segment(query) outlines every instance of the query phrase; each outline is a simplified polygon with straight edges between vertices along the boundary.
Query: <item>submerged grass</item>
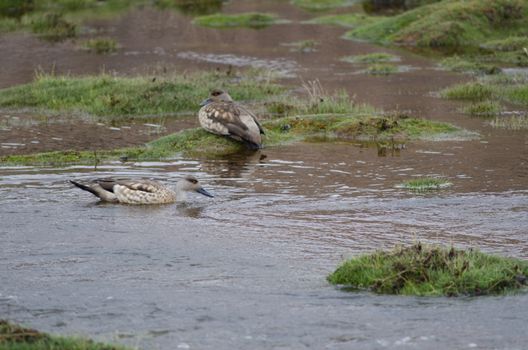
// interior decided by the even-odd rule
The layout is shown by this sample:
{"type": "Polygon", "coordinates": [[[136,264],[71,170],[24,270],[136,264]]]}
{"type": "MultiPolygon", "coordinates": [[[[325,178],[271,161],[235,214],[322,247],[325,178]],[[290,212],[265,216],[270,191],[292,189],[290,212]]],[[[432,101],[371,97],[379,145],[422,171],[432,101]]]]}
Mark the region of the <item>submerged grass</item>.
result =
{"type": "Polygon", "coordinates": [[[424,245],[420,243],[407,247],[398,247],[391,251],[379,251],[354,258],[342,264],[335,272],[328,276],[328,281],[333,284],[343,285],[356,289],[368,289],[380,294],[394,294],[428,296],[452,296],[501,294],[517,290],[525,287],[528,276],[528,262],[523,260],[496,256],[485,254],[475,250],[461,250],[445,247],[424,245]]]}
{"type": "Polygon", "coordinates": [[[388,75],[393,74],[399,72],[399,68],[396,66],[390,64],[382,63],[375,63],[370,65],[366,68],[365,72],[372,75],[388,75]]]}
{"type": "Polygon", "coordinates": [[[267,27],[274,24],[282,22],[275,14],[264,13],[248,12],[250,13],[226,14],[221,13],[197,17],[194,19],[194,23],[201,26],[216,28],[230,28],[245,27],[257,29],[267,27]]]}
{"type": "Polygon", "coordinates": [[[382,52],[377,52],[363,55],[347,56],[341,59],[344,61],[352,63],[375,63],[392,62],[396,62],[400,60],[398,56],[382,52]]]}
{"type": "Polygon", "coordinates": [[[353,5],[358,1],[352,0],[292,0],[293,4],[305,9],[315,11],[327,10],[341,7],[345,7],[353,5]]]}
{"type": "Polygon", "coordinates": [[[306,22],[310,24],[321,24],[336,25],[353,28],[373,23],[379,19],[375,17],[363,14],[353,13],[348,13],[344,14],[328,15],[317,17],[306,22]]]}
{"type": "Polygon", "coordinates": [[[442,60],[440,63],[441,66],[449,70],[457,72],[467,72],[475,74],[497,74],[501,72],[500,68],[493,64],[480,62],[477,60],[467,57],[461,57],[457,55],[453,55],[455,56],[448,57],[442,60]]]}
{"type": "Polygon", "coordinates": [[[512,130],[528,130],[528,115],[517,115],[515,116],[503,116],[494,118],[490,123],[492,127],[505,129],[512,130]]]}
{"type": "Polygon", "coordinates": [[[107,38],[101,37],[103,38],[96,38],[87,40],[80,43],[81,48],[99,54],[105,54],[114,52],[118,50],[118,45],[115,39],[111,38],[107,38]]]}
{"type": "Polygon", "coordinates": [[[48,350],[55,349],[60,350],[64,349],[73,350],[122,350],[129,349],[122,346],[99,343],[83,338],[55,336],[40,332],[36,330],[11,323],[4,320],[0,320],[0,349],[11,350],[48,350]]]}
{"type": "Polygon", "coordinates": [[[33,83],[0,90],[0,108],[27,108],[84,114],[100,117],[123,117],[172,114],[185,111],[195,111],[199,106],[200,101],[207,97],[211,89],[220,87],[227,89],[235,99],[245,101],[266,98],[277,94],[284,89],[273,82],[261,72],[250,72],[243,77],[208,72],[163,76],[116,77],[106,74],[80,77],[39,74],[33,83]]]}
{"type": "Polygon", "coordinates": [[[428,178],[419,178],[410,180],[405,182],[401,185],[397,187],[399,187],[416,191],[421,191],[436,190],[448,187],[452,185],[448,180],[444,179],[426,177],[428,178]]]}

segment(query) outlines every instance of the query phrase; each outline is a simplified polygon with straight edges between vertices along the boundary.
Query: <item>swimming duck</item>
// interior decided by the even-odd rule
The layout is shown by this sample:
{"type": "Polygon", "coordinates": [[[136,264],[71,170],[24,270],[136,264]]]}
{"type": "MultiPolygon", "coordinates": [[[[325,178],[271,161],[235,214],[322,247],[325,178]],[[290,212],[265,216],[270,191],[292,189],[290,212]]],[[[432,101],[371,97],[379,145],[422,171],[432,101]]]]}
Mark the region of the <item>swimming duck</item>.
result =
{"type": "Polygon", "coordinates": [[[106,202],[129,204],[161,204],[172,203],[176,201],[184,201],[186,198],[186,192],[194,191],[199,193],[208,197],[215,197],[203,188],[195,177],[191,176],[187,176],[176,183],[175,191],[170,188],[155,181],[147,180],[127,180],[105,179],[98,179],[87,185],[71,180],[72,184],[81,189],[89,192],[100,198],[101,201],[106,202]]]}
{"type": "Polygon", "coordinates": [[[225,90],[215,89],[211,91],[209,97],[200,104],[202,107],[199,111],[198,115],[199,121],[202,127],[209,132],[219,135],[228,136],[238,141],[244,142],[250,149],[258,149],[262,148],[262,140],[261,136],[264,132],[255,115],[249,110],[233,101],[231,97],[225,90]]]}

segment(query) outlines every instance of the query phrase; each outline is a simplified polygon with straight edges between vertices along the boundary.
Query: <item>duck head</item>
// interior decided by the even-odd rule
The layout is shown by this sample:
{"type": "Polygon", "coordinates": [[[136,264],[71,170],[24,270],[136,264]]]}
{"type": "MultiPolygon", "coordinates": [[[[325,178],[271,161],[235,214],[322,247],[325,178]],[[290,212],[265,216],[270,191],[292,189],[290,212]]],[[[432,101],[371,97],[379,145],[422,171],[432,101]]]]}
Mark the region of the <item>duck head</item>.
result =
{"type": "Polygon", "coordinates": [[[233,101],[230,95],[226,91],[219,89],[213,89],[210,93],[209,97],[201,102],[199,106],[204,106],[210,103],[215,102],[231,102],[233,101]]]}
{"type": "Polygon", "coordinates": [[[214,197],[214,195],[210,193],[202,187],[200,183],[195,177],[191,176],[186,176],[186,177],[179,181],[177,185],[181,191],[186,192],[196,192],[208,197],[214,197]]]}

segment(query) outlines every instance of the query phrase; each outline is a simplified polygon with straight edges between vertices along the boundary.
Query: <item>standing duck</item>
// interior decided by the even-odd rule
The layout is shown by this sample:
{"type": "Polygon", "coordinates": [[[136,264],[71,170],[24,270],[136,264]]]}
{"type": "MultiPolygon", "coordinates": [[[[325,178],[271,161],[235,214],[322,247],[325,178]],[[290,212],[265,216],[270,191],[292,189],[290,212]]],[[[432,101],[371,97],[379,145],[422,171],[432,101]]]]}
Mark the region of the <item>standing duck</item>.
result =
{"type": "Polygon", "coordinates": [[[175,190],[154,181],[148,180],[126,180],[104,179],[98,179],[86,185],[70,180],[72,184],[81,189],[90,192],[99,198],[103,202],[107,202],[129,204],[163,204],[186,200],[186,192],[194,191],[209,197],[215,197],[202,187],[197,179],[192,176],[187,176],[177,182],[175,190]]]}
{"type": "Polygon", "coordinates": [[[227,92],[219,89],[215,89],[211,91],[209,98],[200,103],[202,107],[199,111],[198,115],[199,121],[202,127],[209,132],[219,135],[228,136],[238,141],[244,142],[250,149],[258,149],[262,148],[262,140],[261,136],[264,132],[255,115],[244,107],[236,103],[227,92]]]}

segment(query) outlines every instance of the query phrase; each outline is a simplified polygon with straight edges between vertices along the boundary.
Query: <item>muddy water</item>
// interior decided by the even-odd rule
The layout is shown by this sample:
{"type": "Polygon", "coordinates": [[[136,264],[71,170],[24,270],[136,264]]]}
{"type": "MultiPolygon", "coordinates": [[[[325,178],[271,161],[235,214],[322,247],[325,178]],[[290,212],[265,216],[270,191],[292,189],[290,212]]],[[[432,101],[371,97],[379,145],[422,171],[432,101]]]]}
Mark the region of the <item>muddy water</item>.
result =
{"type": "MultiPolygon", "coordinates": [[[[434,62],[402,52],[341,40],[342,29],[298,24],[311,16],[283,2],[232,1],[223,6],[226,12],[257,10],[278,12],[292,23],[260,30],[212,30],[192,26],[188,18],[175,12],[161,12],[148,8],[131,11],[112,21],[93,22],[89,25],[117,38],[123,47],[116,55],[98,56],[75,50],[75,43],[49,44],[19,33],[0,37],[0,45],[14,54],[1,57],[0,83],[3,87],[30,81],[37,65],[60,72],[95,73],[103,68],[125,74],[150,71],[155,65],[176,69],[226,68],[230,65],[270,67],[292,77],[285,80],[293,86],[317,77],[327,89],[344,88],[360,100],[387,109],[397,109],[429,118],[448,121],[479,133],[481,139],[470,141],[415,142],[397,150],[353,144],[300,144],[216,160],[178,159],[164,163],[113,164],[95,169],[89,167],[49,168],[0,168],[0,316],[48,331],[64,334],[80,334],[148,349],[314,348],[359,349],[404,348],[433,349],[525,349],[528,295],[476,298],[419,298],[379,296],[364,292],[349,294],[328,285],[324,278],[344,258],[363,252],[418,240],[480,249],[493,253],[528,258],[528,141],[526,132],[492,129],[485,120],[465,117],[455,112],[460,105],[434,98],[430,93],[466,77],[436,70],[434,62]],[[68,185],[69,178],[84,179],[111,175],[155,178],[170,182],[186,174],[196,174],[217,197],[192,196],[190,203],[146,208],[97,204],[90,195],[68,185]],[[357,73],[361,68],[337,60],[342,56],[382,50],[400,55],[402,65],[415,67],[406,73],[378,78],[357,73]],[[440,193],[411,193],[394,187],[411,177],[440,175],[449,179],[454,186],[440,193]],[[321,42],[314,53],[291,52],[285,43],[312,38],[321,42]]],[[[14,119],[4,120],[1,142],[8,144],[5,152],[16,152],[16,132],[40,131],[56,124],[26,122],[37,117],[14,119]]],[[[122,126],[99,125],[100,130],[85,133],[87,142],[95,142],[94,136],[122,126]]],[[[144,142],[141,125],[136,128],[126,142],[144,142]]],[[[186,125],[175,122],[151,138],[186,125]]],[[[39,143],[55,136],[50,128],[39,143]]],[[[68,128],[68,118],[57,124],[68,128]]]]}

